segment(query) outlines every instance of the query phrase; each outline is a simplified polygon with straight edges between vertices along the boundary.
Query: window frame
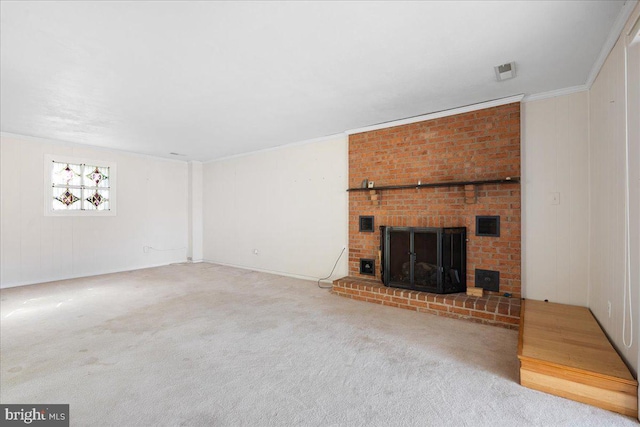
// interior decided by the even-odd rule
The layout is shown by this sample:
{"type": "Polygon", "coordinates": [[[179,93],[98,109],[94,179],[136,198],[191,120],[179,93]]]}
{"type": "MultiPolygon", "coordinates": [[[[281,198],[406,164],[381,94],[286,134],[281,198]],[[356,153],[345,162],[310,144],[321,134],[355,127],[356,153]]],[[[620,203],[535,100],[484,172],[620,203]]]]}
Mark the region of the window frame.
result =
{"type": "Polygon", "coordinates": [[[117,194],[116,195],[117,179],[117,172],[116,163],[107,161],[61,155],[54,155],[48,154],[44,156],[44,216],[116,216],[117,194]],[[85,210],[79,209],[65,210],[54,210],[52,201],[53,193],[52,171],[54,162],[60,163],[81,164],[86,164],[109,168],[109,210],[85,210]]]}

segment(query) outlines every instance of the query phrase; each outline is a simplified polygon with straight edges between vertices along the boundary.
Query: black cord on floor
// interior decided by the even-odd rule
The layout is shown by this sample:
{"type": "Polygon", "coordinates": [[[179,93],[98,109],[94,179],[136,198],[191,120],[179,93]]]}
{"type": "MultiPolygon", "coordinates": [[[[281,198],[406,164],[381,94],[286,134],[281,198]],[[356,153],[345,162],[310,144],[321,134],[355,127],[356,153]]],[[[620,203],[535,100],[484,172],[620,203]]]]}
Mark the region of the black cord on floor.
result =
{"type": "Polygon", "coordinates": [[[343,248],[335,263],[331,272],[328,276],[324,277],[325,278],[318,279],[317,284],[318,287],[322,289],[328,289],[332,288],[332,285],[326,286],[321,286],[319,281],[324,280],[330,278],[334,271],[336,267],[339,260],[346,249],[346,247],[343,247],[343,248]]]}

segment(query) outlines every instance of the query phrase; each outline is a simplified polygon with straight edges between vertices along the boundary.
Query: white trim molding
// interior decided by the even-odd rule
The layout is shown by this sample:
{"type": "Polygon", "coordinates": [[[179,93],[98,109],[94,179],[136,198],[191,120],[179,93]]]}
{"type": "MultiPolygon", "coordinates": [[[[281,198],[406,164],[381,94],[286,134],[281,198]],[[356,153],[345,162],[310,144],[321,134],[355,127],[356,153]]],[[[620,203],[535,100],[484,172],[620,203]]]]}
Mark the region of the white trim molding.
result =
{"type": "Polygon", "coordinates": [[[545,99],[561,96],[567,95],[580,92],[587,91],[590,89],[590,86],[586,85],[581,85],[575,86],[544,92],[528,95],[525,96],[522,102],[527,102],[545,99]]]}
{"type": "MultiPolygon", "coordinates": [[[[167,263],[158,263],[123,269],[104,269],[94,273],[90,274],[76,275],[78,274],[66,274],[47,278],[46,281],[19,281],[8,285],[0,284],[0,289],[4,290],[6,289],[20,287],[24,286],[39,285],[66,280],[90,278],[117,273],[131,272],[154,268],[183,263],[183,262],[169,262],[167,263]]],[[[187,263],[186,259],[184,263],[187,263]]]]}
{"type": "Polygon", "coordinates": [[[208,259],[204,259],[200,262],[218,265],[237,268],[245,270],[265,273],[272,274],[310,281],[318,281],[318,280],[322,283],[332,283],[332,279],[328,279],[323,280],[316,277],[298,274],[275,270],[265,269],[230,263],[222,262],[208,259]]]}
{"type": "Polygon", "coordinates": [[[639,0],[627,0],[623,6],[611,29],[598,57],[594,63],[585,85],[590,89],[601,69],[609,54],[615,45],[635,7],[639,0]]]}
{"type": "Polygon", "coordinates": [[[310,139],[289,143],[273,147],[270,147],[253,151],[226,156],[221,157],[208,160],[201,162],[205,164],[221,161],[248,156],[261,153],[283,149],[291,147],[298,146],[315,143],[332,140],[343,138],[347,136],[344,132],[330,135],[311,139],[310,139]]]}
{"type": "Polygon", "coordinates": [[[494,107],[513,103],[517,102],[521,102],[524,97],[523,93],[514,96],[483,102],[427,114],[378,124],[350,130],[346,131],[345,134],[349,135],[382,129],[409,124],[465,113],[494,107]]]}
{"type": "Polygon", "coordinates": [[[101,146],[48,138],[25,135],[1,131],[0,136],[2,138],[18,140],[30,142],[61,145],[66,147],[84,149],[96,150],[117,153],[138,157],[171,162],[186,163],[189,159],[180,159],[165,157],[149,154],[142,153],[115,148],[101,146]]]}

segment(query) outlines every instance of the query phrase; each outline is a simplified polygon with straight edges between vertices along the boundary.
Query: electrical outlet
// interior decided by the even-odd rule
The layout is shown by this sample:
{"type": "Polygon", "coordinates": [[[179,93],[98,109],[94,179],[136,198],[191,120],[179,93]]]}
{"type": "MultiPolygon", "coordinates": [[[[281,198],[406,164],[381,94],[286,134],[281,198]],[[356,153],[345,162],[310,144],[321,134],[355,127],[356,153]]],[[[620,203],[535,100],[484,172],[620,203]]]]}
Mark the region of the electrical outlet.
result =
{"type": "Polygon", "coordinates": [[[149,247],[147,246],[143,246],[143,251],[144,253],[148,253],[149,251],[149,247]]]}
{"type": "Polygon", "coordinates": [[[612,302],[608,301],[608,316],[610,319],[611,315],[611,303],[612,302]]]}

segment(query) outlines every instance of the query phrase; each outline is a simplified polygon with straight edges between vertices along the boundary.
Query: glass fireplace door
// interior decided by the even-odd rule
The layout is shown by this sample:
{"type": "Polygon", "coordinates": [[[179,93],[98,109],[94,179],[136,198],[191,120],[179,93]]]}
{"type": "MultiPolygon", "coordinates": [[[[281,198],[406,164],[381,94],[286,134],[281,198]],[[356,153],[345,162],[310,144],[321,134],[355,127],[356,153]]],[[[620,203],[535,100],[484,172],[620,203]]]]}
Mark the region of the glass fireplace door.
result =
{"type": "Polygon", "coordinates": [[[431,227],[403,227],[381,226],[381,246],[382,282],[387,286],[437,293],[447,293],[464,292],[466,288],[466,227],[458,227],[439,228],[431,227]]]}
{"type": "Polygon", "coordinates": [[[443,289],[448,292],[459,292],[462,287],[462,282],[466,280],[463,276],[466,272],[466,235],[461,233],[455,229],[445,229],[443,234],[442,243],[442,254],[443,278],[443,289]]]}
{"type": "Polygon", "coordinates": [[[413,272],[414,279],[413,284],[416,290],[433,291],[438,288],[439,269],[440,261],[438,258],[439,249],[438,247],[439,241],[437,232],[412,232],[414,243],[414,251],[415,255],[414,259],[413,272]]]}
{"type": "Polygon", "coordinates": [[[408,285],[412,285],[411,268],[412,255],[411,240],[411,234],[406,231],[391,231],[389,234],[389,252],[390,256],[389,273],[390,281],[394,283],[408,285]]]}

